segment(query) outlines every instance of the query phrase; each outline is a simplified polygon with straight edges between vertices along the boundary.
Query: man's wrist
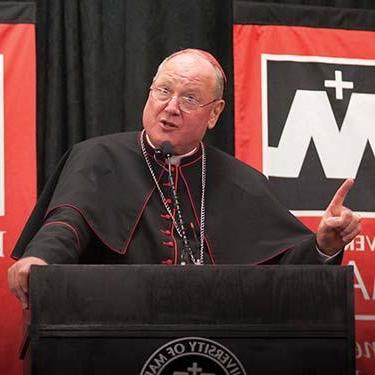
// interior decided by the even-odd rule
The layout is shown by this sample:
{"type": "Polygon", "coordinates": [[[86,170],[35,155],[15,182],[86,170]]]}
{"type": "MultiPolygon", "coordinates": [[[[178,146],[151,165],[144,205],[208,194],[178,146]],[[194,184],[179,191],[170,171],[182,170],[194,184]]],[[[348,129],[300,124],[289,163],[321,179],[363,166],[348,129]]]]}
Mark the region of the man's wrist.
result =
{"type": "Polygon", "coordinates": [[[323,262],[328,262],[333,259],[337,257],[343,250],[344,249],[340,249],[335,251],[329,252],[329,254],[321,249],[319,247],[316,241],[315,247],[318,254],[318,255],[323,262]]]}

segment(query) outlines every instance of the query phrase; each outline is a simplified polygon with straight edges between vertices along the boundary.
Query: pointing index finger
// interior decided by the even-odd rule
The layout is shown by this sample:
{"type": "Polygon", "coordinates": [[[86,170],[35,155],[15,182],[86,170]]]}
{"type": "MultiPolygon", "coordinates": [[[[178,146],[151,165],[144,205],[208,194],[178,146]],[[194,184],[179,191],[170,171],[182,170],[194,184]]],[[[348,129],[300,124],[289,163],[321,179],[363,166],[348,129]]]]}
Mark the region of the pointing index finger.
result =
{"type": "Polygon", "coordinates": [[[354,183],[354,179],[346,179],[336,192],[330,203],[328,207],[329,210],[333,210],[336,208],[341,208],[348,193],[351,189],[354,183]]]}

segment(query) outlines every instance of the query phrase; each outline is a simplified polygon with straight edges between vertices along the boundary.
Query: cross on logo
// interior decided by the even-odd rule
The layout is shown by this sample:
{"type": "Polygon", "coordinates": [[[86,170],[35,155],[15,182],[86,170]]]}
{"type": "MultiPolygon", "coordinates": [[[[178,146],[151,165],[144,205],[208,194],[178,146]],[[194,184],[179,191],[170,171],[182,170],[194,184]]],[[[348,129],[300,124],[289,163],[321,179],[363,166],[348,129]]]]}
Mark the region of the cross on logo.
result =
{"type": "Polygon", "coordinates": [[[335,88],[335,91],[336,99],[341,100],[343,99],[343,89],[353,89],[354,86],[352,81],[343,81],[342,78],[342,71],[338,70],[335,70],[335,80],[325,80],[324,82],[324,86],[328,88],[335,88]]]}
{"type": "Polygon", "coordinates": [[[213,373],[208,373],[202,372],[202,368],[198,367],[198,366],[197,362],[193,362],[192,367],[188,367],[187,370],[187,372],[175,371],[174,370],[173,375],[216,375],[213,373]]]}

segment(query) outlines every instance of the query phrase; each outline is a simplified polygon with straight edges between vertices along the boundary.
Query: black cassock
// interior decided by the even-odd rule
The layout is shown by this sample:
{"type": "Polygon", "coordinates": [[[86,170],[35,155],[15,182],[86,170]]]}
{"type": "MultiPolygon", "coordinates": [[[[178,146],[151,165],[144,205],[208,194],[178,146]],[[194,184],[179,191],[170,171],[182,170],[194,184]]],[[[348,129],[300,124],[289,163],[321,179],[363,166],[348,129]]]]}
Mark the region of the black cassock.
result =
{"type": "MultiPolygon", "coordinates": [[[[64,157],[40,198],[12,254],[15,259],[24,256],[37,256],[51,263],[78,263],[171,264],[179,263],[182,243],[165,208],[142,153],[140,142],[141,132],[115,134],[91,139],[77,144],[64,157]]],[[[270,191],[265,177],[254,169],[211,146],[205,146],[207,163],[205,203],[205,228],[204,255],[205,263],[224,264],[272,264],[277,263],[300,264],[318,264],[322,263],[315,246],[315,235],[284,208],[270,191]]],[[[182,215],[195,258],[199,258],[201,196],[202,152],[200,147],[193,155],[183,158],[178,166],[174,166],[172,171],[182,210],[182,215]]],[[[161,188],[173,209],[173,203],[166,165],[145,140],[146,149],[161,188]]]]}

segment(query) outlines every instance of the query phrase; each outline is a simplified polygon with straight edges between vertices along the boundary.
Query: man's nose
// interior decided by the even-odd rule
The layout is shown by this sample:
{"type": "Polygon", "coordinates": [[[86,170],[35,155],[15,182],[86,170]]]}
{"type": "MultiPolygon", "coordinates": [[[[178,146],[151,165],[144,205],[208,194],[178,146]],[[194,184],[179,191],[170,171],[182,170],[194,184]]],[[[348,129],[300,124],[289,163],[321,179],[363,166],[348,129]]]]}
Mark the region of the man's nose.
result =
{"type": "Polygon", "coordinates": [[[172,96],[167,103],[165,109],[167,112],[175,114],[179,114],[180,112],[179,104],[177,96],[172,96]]]}

